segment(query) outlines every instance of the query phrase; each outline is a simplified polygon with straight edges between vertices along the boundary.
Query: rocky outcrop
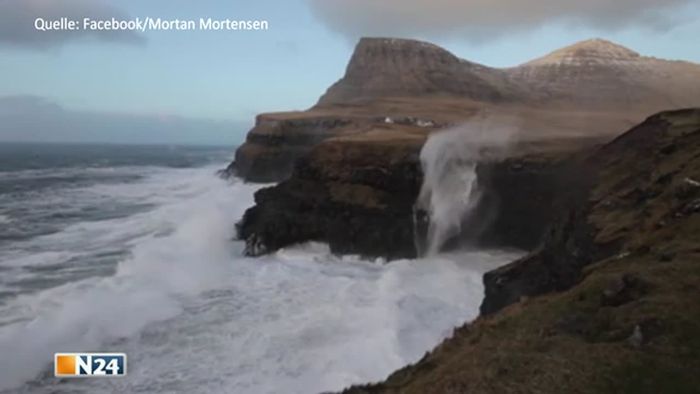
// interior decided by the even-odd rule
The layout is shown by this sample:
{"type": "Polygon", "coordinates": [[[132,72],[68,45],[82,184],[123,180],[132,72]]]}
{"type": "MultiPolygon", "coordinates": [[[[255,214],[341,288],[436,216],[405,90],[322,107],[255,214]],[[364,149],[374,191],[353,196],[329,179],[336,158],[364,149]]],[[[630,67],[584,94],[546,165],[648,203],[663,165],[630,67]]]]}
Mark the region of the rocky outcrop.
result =
{"type": "Polygon", "coordinates": [[[571,177],[579,172],[568,159],[571,155],[584,150],[598,141],[581,139],[570,141],[569,149],[559,150],[543,147],[541,152],[507,158],[501,161],[480,163],[477,167],[477,174],[482,192],[482,197],[475,210],[472,227],[477,224],[481,225],[481,230],[474,234],[475,243],[482,247],[510,247],[525,250],[534,250],[539,244],[546,231],[559,213],[559,207],[563,202],[565,195],[569,195],[579,188],[583,181],[580,176],[571,177]]]}
{"type": "Polygon", "coordinates": [[[421,181],[418,153],[426,135],[422,128],[393,125],[386,125],[362,135],[330,139],[320,144],[296,163],[292,176],[276,186],[258,191],[255,196],[256,206],[247,211],[238,226],[238,236],[246,241],[246,254],[258,255],[300,242],[315,241],[327,242],[334,253],[351,254],[392,259],[416,256],[413,238],[412,209],[421,181]]]}
{"type": "Polygon", "coordinates": [[[235,175],[252,182],[272,182],[287,178],[291,172],[295,161],[309,151],[312,147],[328,138],[339,135],[361,132],[368,120],[360,118],[333,116],[328,116],[322,113],[316,114],[282,113],[259,115],[256,119],[255,127],[248,133],[246,141],[236,152],[235,159],[226,171],[231,175],[235,175]]]}
{"type": "MultiPolygon", "coordinates": [[[[248,255],[259,255],[298,243],[313,241],[328,242],[333,252],[391,259],[416,257],[416,245],[426,234],[422,213],[416,211],[415,204],[423,180],[419,154],[428,132],[415,125],[385,124],[369,132],[325,140],[298,161],[291,176],[277,185],[259,191],[256,195],[256,206],[248,210],[239,224],[239,237],[246,241],[248,255]]],[[[463,230],[452,242],[455,247],[467,243],[478,246],[515,248],[530,250],[535,248],[557,213],[556,206],[562,203],[561,193],[574,190],[570,167],[565,158],[596,143],[599,139],[570,139],[565,141],[549,140],[515,144],[512,155],[493,161],[486,161],[477,165],[479,189],[482,196],[474,214],[465,219],[463,230]]]]}
{"type": "MultiPolygon", "coordinates": [[[[569,186],[559,190],[557,199],[561,205],[539,250],[527,257],[485,275],[486,296],[481,308],[482,315],[493,313],[525,296],[531,296],[568,289],[579,280],[584,266],[636,247],[627,244],[633,234],[651,213],[646,205],[649,199],[658,196],[682,168],[664,171],[660,163],[667,161],[685,139],[699,138],[683,134],[688,131],[697,132],[700,127],[700,110],[685,110],[657,115],[585,158],[573,160],[568,170],[569,186]],[[614,209],[620,212],[622,207],[629,211],[628,223],[623,223],[606,213],[614,209]],[[601,185],[596,191],[592,185],[601,185]]],[[[691,150],[688,154],[691,161],[695,152],[691,150]]]]}
{"type": "Polygon", "coordinates": [[[700,382],[697,371],[700,367],[700,306],[695,300],[699,298],[700,217],[700,109],[667,112],[656,115],[610,143],[572,160],[585,182],[573,182],[580,188],[565,196],[558,215],[540,248],[528,256],[486,276],[487,297],[481,310],[490,314],[455,330],[454,335],[414,365],[399,370],[382,383],[349,388],[345,393],[497,393],[513,391],[531,393],[588,392],[592,393],[695,392],[700,382]]]}

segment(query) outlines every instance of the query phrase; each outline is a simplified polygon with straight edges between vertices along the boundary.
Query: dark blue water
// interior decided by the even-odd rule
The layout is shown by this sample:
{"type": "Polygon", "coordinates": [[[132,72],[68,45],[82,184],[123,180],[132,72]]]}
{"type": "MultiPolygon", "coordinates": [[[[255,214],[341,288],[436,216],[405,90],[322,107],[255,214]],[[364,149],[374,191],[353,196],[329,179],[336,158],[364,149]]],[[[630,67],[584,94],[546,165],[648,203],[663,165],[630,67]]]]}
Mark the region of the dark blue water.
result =
{"type": "Polygon", "coordinates": [[[94,250],[81,250],[61,256],[55,254],[65,252],[65,245],[50,238],[73,226],[122,218],[151,210],[162,201],[153,193],[141,193],[151,187],[158,188],[158,181],[172,176],[178,170],[184,171],[210,167],[209,172],[225,165],[233,149],[226,147],[110,145],[84,144],[46,144],[0,143],[0,285],[0,305],[18,295],[34,292],[62,284],[67,280],[61,273],[70,272],[70,280],[78,280],[92,276],[107,275],[113,273],[116,262],[126,257],[128,250],[122,241],[94,250]],[[12,263],[22,261],[20,270],[12,263]],[[43,264],[35,264],[36,260],[45,261],[43,264]]]}
{"type": "Polygon", "coordinates": [[[142,180],[158,169],[196,168],[216,164],[224,164],[231,156],[233,148],[224,147],[134,145],[0,143],[0,246],[4,243],[54,233],[71,224],[82,221],[104,220],[128,215],[152,208],[152,203],[133,201],[113,201],[108,204],[103,200],[84,198],[90,195],[79,196],[81,190],[99,185],[133,184],[142,180]]]}
{"type": "Polygon", "coordinates": [[[234,149],[229,147],[163,145],[128,145],[106,144],[66,144],[6,143],[0,142],[0,172],[10,172],[22,170],[28,170],[68,168],[95,168],[137,166],[158,166],[176,168],[194,167],[219,162],[230,157],[234,149]]]}

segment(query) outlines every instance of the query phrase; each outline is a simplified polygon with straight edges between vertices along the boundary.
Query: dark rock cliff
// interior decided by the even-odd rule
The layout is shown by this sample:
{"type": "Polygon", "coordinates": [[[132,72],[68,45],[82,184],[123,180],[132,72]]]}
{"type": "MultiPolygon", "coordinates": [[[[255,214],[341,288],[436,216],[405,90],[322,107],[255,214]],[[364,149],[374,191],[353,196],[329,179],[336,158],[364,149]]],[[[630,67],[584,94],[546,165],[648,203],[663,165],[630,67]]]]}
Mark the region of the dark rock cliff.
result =
{"type": "Polygon", "coordinates": [[[394,134],[386,141],[382,135],[388,130],[378,130],[362,138],[333,139],[323,142],[296,163],[291,177],[275,186],[258,191],[255,196],[256,206],[247,211],[238,226],[239,237],[247,242],[246,254],[257,255],[297,243],[308,241],[323,241],[328,243],[335,254],[355,254],[392,259],[416,256],[413,238],[412,209],[421,181],[418,153],[425,134],[405,135],[398,140],[394,134]]]}
{"type": "Polygon", "coordinates": [[[582,150],[589,146],[589,141],[573,141],[571,150],[556,153],[548,152],[509,158],[495,162],[485,162],[477,166],[477,174],[483,198],[475,209],[476,214],[471,220],[481,228],[473,236],[477,245],[484,247],[510,247],[526,250],[533,250],[538,246],[550,224],[557,215],[562,198],[562,194],[576,186],[580,180],[571,176],[575,171],[566,160],[574,151],[582,150]]]}
{"type": "Polygon", "coordinates": [[[554,217],[540,247],[529,256],[485,275],[486,296],[481,308],[482,314],[491,314],[525,297],[568,289],[580,280],[583,268],[589,264],[635,248],[633,241],[635,231],[642,230],[642,225],[653,226],[653,220],[662,220],[647,203],[651,199],[659,196],[683,169],[685,163],[675,163],[680,168],[668,169],[670,161],[686,140],[698,139],[697,135],[688,132],[697,132],[700,127],[700,110],[683,110],[656,115],[609,144],[581,158],[570,159],[566,173],[572,181],[558,191],[554,217]],[[608,212],[625,210],[630,217],[616,217],[608,212]]]}
{"type": "MultiPolygon", "coordinates": [[[[415,228],[414,206],[422,183],[422,172],[418,155],[427,135],[421,128],[392,125],[385,125],[368,133],[329,139],[321,143],[298,160],[290,177],[277,185],[260,191],[256,195],[256,206],[248,210],[238,225],[239,237],[247,242],[247,254],[257,255],[305,241],[321,241],[329,243],[333,252],[391,259],[416,257],[416,237],[425,236],[422,225],[415,228]]],[[[573,139],[562,146],[539,142],[536,150],[525,156],[518,155],[481,163],[477,166],[478,182],[483,196],[474,212],[464,224],[462,233],[453,240],[455,246],[467,243],[478,246],[518,248],[533,251],[559,210],[555,207],[562,204],[561,195],[573,190],[578,181],[569,177],[572,171],[564,158],[590,145],[592,141],[573,139]]],[[[516,147],[516,152],[529,149],[516,147]]]]}
{"type": "Polygon", "coordinates": [[[230,175],[234,175],[253,182],[274,182],[287,178],[291,173],[295,161],[309,151],[312,147],[328,138],[345,133],[360,132],[365,121],[354,118],[344,118],[336,116],[329,117],[322,114],[307,116],[287,114],[268,114],[257,116],[255,126],[248,134],[245,143],[236,151],[235,158],[227,170],[230,175]]]}

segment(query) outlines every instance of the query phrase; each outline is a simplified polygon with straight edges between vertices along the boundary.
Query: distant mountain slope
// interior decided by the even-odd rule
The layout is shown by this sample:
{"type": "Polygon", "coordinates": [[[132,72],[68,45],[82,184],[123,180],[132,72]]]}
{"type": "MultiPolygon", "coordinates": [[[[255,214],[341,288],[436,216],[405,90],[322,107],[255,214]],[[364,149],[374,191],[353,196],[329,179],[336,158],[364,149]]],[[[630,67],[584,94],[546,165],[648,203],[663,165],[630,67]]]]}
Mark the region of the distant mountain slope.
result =
{"type": "Polygon", "coordinates": [[[614,106],[618,108],[637,107],[645,111],[700,105],[700,65],[687,62],[665,60],[643,56],[627,48],[605,40],[595,39],[580,42],[506,71],[513,80],[530,87],[533,91],[545,94],[548,102],[564,104],[569,103],[590,108],[614,106]]]}
{"type": "Polygon", "coordinates": [[[433,95],[448,95],[465,96],[479,100],[494,101],[508,98],[509,86],[510,82],[506,74],[498,70],[462,60],[446,50],[433,44],[412,40],[384,38],[364,38],[359,41],[351,58],[344,77],[332,86],[320,100],[319,104],[334,104],[383,97],[433,95]]]}
{"type": "Polygon", "coordinates": [[[643,56],[625,47],[600,39],[583,41],[517,67],[502,69],[492,68],[460,59],[436,45],[412,40],[377,38],[364,38],[358,43],[343,78],[333,85],[319,101],[320,106],[371,100],[390,97],[445,95],[461,97],[477,101],[531,105],[572,106],[583,109],[615,108],[626,109],[631,108],[646,112],[670,108],[700,105],[700,65],[687,62],[662,60],[643,56]]]}

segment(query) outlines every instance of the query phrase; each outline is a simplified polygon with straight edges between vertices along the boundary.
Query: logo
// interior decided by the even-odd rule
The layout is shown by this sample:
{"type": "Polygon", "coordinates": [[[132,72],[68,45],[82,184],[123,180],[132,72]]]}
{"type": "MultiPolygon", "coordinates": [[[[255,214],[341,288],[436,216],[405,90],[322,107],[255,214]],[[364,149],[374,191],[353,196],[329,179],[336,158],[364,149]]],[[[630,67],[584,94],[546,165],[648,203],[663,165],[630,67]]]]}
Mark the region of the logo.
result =
{"type": "Polygon", "coordinates": [[[125,376],[127,359],[126,354],[122,353],[56,353],[54,356],[54,371],[55,377],[100,377],[125,376]]]}

